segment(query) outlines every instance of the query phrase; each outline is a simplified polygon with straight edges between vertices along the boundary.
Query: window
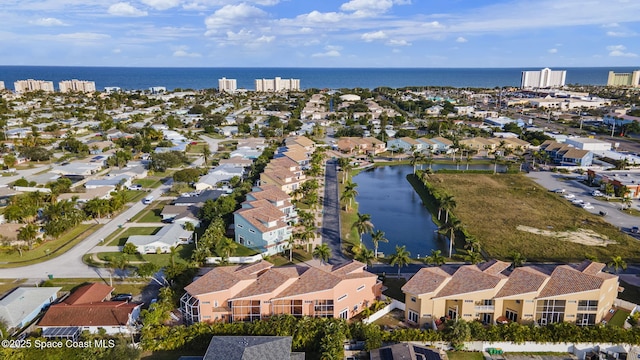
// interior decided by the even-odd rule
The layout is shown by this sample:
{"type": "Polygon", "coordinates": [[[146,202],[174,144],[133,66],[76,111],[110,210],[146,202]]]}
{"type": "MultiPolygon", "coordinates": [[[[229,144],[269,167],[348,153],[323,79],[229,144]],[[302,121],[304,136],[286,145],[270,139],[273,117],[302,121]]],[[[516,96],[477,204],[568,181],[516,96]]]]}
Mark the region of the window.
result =
{"type": "Polygon", "coordinates": [[[465,299],[464,302],[467,303],[473,303],[473,300],[471,300],[465,299]]]}
{"type": "Polygon", "coordinates": [[[564,321],[565,306],[566,302],[565,300],[538,300],[536,308],[536,319],[541,325],[545,325],[551,323],[558,323],[564,321]]]}
{"type": "Polygon", "coordinates": [[[418,301],[417,300],[416,297],[411,297],[411,301],[414,302],[418,301]]]}
{"type": "Polygon", "coordinates": [[[480,319],[483,324],[492,324],[493,322],[493,314],[489,313],[484,313],[480,314],[480,319]]]}
{"type": "Polygon", "coordinates": [[[218,307],[218,301],[216,300],[214,300],[214,307],[218,307]]]}
{"type": "Polygon", "coordinates": [[[210,303],[210,301],[203,301],[202,304],[209,305],[210,303]]]}
{"type": "Polygon", "coordinates": [[[415,323],[418,323],[419,318],[419,314],[413,311],[409,310],[408,313],[408,320],[415,323]]]}
{"type": "Polygon", "coordinates": [[[596,318],[596,314],[592,313],[577,313],[576,325],[583,326],[594,325],[595,323],[596,318]]]}
{"type": "Polygon", "coordinates": [[[358,292],[363,290],[365,287],[364,283],[363,285],[359,286],[357,289],[358,292]]]}
{"type": "Polygon", "coordinates": [[[517,322],[518,317],[518,313],[517,312],[513,310],[507,309],[505,312],[505,317],[511,321],[513,322],[517,322]]]}
{"type": "Polygon", "coordinates": [[[349,295],[345,294],[341,296],[337,299],[338,302],[346,298],[347,298],[347,296],[349,295]]]}
{"type": "Polygon", "coordinates": [[[331,299],[327,299],[325,300],[315,300],[314,305],[314,314],[316,317],[333,318],[334,308],[334,301],[331,299]]]}
{"type": "Polygon", "coordinates": [[[239,236],[238,238],[238,242],[243,245],[245,245],[245,241],[246,242],[243,236],[239,236]]]}
{"type": "Polygon", "coordinates": [[[239,228],[243,228],[244,226],[241,224],[237,224],[235,225],[239,228]]]}
{"type": "Polygon", "coordinates": [[[272,300],[272,313],[275,315],[285,314],[289,314],[298,317],[302,317],[303,313],[303,300],[272,300]]]}
{"type": "Polygon", "coordinates": [[[339,316],[340,319],[348,319],[348,308],[343,309],[340,313],[339,316]]]}
{"type": "Polygon", "coordinates": [[[447,314],[447,316],[451,319],[456,319],[457,317],[457,308],[449,308],[447,314]]]}
{"type": "Polygon", "coordinates": [[[598,300],[581,300],[578,302],[578,306],[577,310],[580,311],[597,311],[598,309],[598,300]]]}
{"type": "Polygon", "coordinates": [[[259,300],[236,300],[232,302],[232,311],[233,321],[252,321],[261,319],[261,309],[259,300]]]}
{"type": "Polygon", "coordinates": [[[251,233],[255,233],[255,230],[251,229],[249,229],[250,234],[251,233]]]}

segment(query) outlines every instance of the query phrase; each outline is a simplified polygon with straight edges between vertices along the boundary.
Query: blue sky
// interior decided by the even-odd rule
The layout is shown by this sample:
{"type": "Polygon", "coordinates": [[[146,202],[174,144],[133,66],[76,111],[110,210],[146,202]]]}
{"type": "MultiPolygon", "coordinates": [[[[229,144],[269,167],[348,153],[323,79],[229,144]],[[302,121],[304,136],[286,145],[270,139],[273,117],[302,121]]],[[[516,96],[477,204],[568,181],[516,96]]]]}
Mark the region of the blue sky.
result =
{"type": "Polygon", "coordinates": [[[533,67],[640,66],[640,0],[495,0],[244,0],[0,0],[0,65],[137,66],[186,67],[533,67]]]}

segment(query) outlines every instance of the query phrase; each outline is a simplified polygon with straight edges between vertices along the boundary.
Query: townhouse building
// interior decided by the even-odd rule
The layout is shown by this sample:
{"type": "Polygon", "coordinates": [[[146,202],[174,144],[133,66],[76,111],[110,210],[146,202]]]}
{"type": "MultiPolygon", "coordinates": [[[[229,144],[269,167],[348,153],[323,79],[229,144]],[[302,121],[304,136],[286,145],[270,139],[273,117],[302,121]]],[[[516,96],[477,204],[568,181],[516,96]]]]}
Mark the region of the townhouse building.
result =
{"type": "Polygon", "coordinates": [[[398,138],[387,141],[386,146],[389,149],[395,149],[395,151],[408,152],[419,151],[424,148],[424,143],[409,137],[401,137],[403,138],[398,138]]]}
{"type": "Polygon", "coordinates": [[[271,160],[260,175],[260,185],[275,185],[288,194],[299,188],[306,179],[306,177],[299,163],[287,157],[279,157],[271,160]]]}
{"type": "Polygon", "coordinates": [[[383,152],[387,150],[384,142],[377,139],[373,137],[366,137],[362,138],[358,137],[341,137],[337,143],[337,148],[342,152],[350,154],[357,154],[376,155],[383,152]]]}
{"type": "Polygon", "coordinates": [[[556,164],[563,166],[591,166],[593,162],[593,154],[591,151],[578,149],[569,144],[559,143],[551,140],[547,140],[540,145],[540,149],[544,151],[552,160],[556,164]]]}
{"type": "Polygon", "coordinates": [[[542,325],[566,321],[582,325],[591,325],[600,323],[612,306],[618,294],[618,276],[603,272],[605,264],[587,261],[577,265],[559,265],[552,269],[527,265],[510,270],[510,263],[495,260],[477,265],[464,265],[457,268],[444,266],[423,268],[402,287],[406,300],[405,316],[408,321],[421,326],[436,327],[446,319],[478,320],[488,324],[516,322],[521,323],[535,323],[542,325]]]}
{"type": "Polygon", "coordinates": [[[241,204],[241,208],[234,212],[235,241],[238,243],[265,254],[271,255],[284,251],[287,247],[287,240],[291,238],[293,230],[292,226],[297,222],[297,214],[291,200],[291,196],[275,185],[263,185],[252,188],[252,192],[247,194],[246,201],[241,204]]]}
{"type": "Polygon", "coordinates": [[[186,292],[180,300],[180,307],[186,323],[207,322],[227,322],[252,321],[266,318],[273,315],[292,315],[296,317],[306,316],[349,319],[355,316],[381,296],[381,284],[375,274],[365,271],[363,263],[353,261],[337,265],[329,265],[313,260],[306,263],[275,268],[271,263],[263,261],[247,265],[215,267],[185,287],[186,292]]]}

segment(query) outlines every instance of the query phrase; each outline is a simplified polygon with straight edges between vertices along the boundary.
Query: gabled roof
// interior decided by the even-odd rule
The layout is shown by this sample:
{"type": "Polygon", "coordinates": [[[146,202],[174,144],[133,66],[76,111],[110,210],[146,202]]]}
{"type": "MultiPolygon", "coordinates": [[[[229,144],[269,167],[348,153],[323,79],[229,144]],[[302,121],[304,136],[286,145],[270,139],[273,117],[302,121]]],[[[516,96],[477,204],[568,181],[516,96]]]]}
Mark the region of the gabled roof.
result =
{"type": "Polygon", "coordinates": [[[572,148],[567,151],[563,156],[563,158],[574,159],[581,159],[589,153],[589,151],[572,148]]]}
{"type": "Polygon", "coordinates": [[[596,290],[600,288],[605,278],[609,278],[614,275],[600,273],[602,276],[588,274],[575,269],[567,265],[562,265],[555,268],[551,275],[549,280],[540,293],[539,297],[544,298],[567,294],[596,290]]]}
{"type": "Polygon", "coordinates": [[[304,359],[304,353],[291,353],[292,337],[266,336],[214,336],[211,341],[202,360],[279,360],[304,359]]]}
{"type": "Polygon", "coordinates": [[[445,297],[465,293],[494,289],[505,276],[500,274],[495,275],[490,273],[484,272],[475,265],[463,265],[453,275],[451,279],[434,297],[445,297]]]}
{"type": "Polygon", "coordinates": [[[404,292],[417,295],[431,293],[435,291],[452,276],[440,268],[436,267],[421,268],[401,289],[404,292]]]}
{"type": "Polygon", "coordinates": [[[231,287],[239,281],[257,278],[257,274],[274,266],[266,261],[262,260],[253,264],[233,266],[216,267],[195,280],[184,289],[191,295],[196,295],[210,293],[229,289],[231,287]]]}
{"type": "Polygon", "coordinates": [[[106,299],[111,293],[114,289],[113,287],[100,283],[93,283],[82,286],[69,295],[63,302],[64,303],[69,305],[88,304],[99,303],[106,299]]]}
{"type": "Polygon", "coordinates": [[[136,307],[142,306],[140,304],[116,301],[108,301],[99,303],[70,305],[65,303],[51,305],[45,314],[43,318],[39,321],[38,326],[43,327],[77,326],[124,326],[128,325],[130,315],[136,307]]]}
{"type": "Polygon", "coordinates": [[[538,292],[548,278],[549,276],[531,267],[517,267],[509,276],[509,278],[503,287],[498,292],[495,297],[499,298],[535,292],[538,292]]]}

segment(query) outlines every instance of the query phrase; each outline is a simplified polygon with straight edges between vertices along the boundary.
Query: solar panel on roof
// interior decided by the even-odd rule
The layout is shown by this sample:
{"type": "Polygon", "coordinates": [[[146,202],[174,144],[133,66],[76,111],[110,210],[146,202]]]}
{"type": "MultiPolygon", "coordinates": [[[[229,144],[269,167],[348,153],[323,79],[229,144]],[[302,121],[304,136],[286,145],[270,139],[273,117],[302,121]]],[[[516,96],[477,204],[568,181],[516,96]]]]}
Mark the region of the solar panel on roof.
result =
{"type": "Polygon", "coordinates": [[[384,348],[380,349],[380,356],[381,360],[392,360],[394,359],[392,351],[390,348],[384,348]]]}
{"type": "Polygon", "coordinates": [[[430,349],[425,348],[416,346],[414,346],[413,349],[415,353],[423,355],[428,360],[440,360],[440,355],[436,352],[430,349]]]}

